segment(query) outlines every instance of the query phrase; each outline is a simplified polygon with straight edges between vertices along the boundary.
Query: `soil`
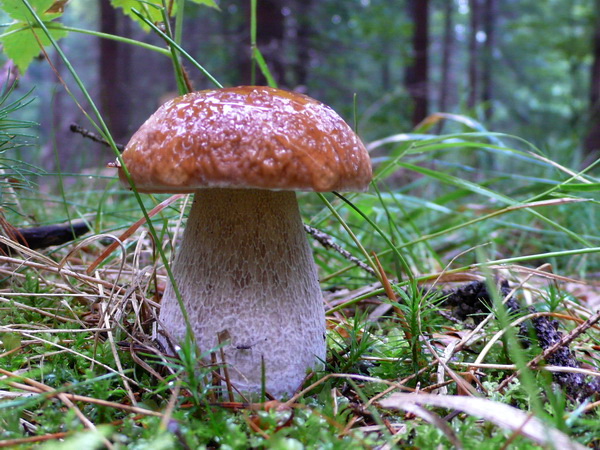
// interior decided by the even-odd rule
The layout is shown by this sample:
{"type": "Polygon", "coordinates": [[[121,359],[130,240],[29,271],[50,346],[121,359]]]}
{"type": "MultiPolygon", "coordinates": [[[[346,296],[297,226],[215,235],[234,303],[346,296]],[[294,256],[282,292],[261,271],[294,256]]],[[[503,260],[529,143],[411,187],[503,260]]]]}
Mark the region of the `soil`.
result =
{"type": "MultiPolygon", "coordinates": [[[[481,322],[492,309],[493,299],[485,282],[476,281],[452,290],[442,292],[445,297],[443,305],[451,308],[452,314],[462,321],[472,320],[476,323],[481,322]]],[[[563,335],[558,329],[559,322],[549,317],[542,316],[520,324],[519,335],[522,345],[527,348],[532,344],[529,339],[530,331],[534,334],[541,349],[546,350],[560,340],[563,335]]],[[[579,400],[600,394],[600,379],[596,377],[589,382],[584,374],[557,372],[552,374],[555,382],[565,389],[568,395],[579,400]]],[[[546,363],[550,365],[578,368],[582,366],[568,346],[562,346],[546,357],[546,363]]],[[[521,316],[536,311],[531,308],[523,308],[515,296],[510,296],[505,304],[509,313],[513,315],[521,316]]],[[[501,298],[505,298],[509,295],[511,290],[506,280],[499,280],[498,285],[498,294],[501,298]]]]}

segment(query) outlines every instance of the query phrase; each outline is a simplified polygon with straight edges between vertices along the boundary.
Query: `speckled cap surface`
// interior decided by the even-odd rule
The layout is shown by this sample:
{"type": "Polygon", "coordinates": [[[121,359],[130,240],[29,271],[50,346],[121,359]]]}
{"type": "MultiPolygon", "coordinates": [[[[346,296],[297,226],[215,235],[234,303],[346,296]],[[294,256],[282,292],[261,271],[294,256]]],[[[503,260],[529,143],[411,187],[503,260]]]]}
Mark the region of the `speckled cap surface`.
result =
{"type": "MultiPolygon", "coordinates": [[[[243,86],[239,87],[193,92],[169,101],[160,107],[140,128],[132,137],[122,155],[139,192],[192,192],[203,187],[248,188],[283,190],[330,191],[361,191],[367,189],[372,177],[370,158],[362,142],[340,116],[329,107],[305,95],[267,87],[243,86]]],[[[126,183],[123,170],[119,168],[119,176],[126,183]]]]}

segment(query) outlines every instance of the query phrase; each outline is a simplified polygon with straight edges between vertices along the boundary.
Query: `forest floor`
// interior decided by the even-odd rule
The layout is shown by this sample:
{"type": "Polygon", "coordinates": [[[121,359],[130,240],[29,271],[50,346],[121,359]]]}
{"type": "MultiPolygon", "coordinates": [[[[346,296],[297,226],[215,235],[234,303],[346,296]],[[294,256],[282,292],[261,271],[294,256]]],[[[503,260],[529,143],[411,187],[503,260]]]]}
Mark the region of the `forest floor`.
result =
{"type": "MultiPolygon", "coordinates": [[[[201,362],[189,348],[172,359],[155,344],[157,310],[167,278],[142,220],[131,227],[131,216],[141,217],[132,201],[115,192],[116,200],[103,203],[102,222],[105,233],[93,232],[75,242],[36,251],[0,236],[1,243],[11,249],[0,260],[3,275],[1,333],[0,447],[27,448],[47,441],[93,448],[210,448],[223,447],[312,448],[471,447],[498,448],[509,445],[519,448],[581,448],[598,446],[600,365],[599,352],[600,286],[591,274],[588,280],[555,273],[550,264],[524,265],[511,261],[416,275],[416,282],[391,278],[396,263],[381,250],[373,268],[343,236],[343,227],[328,225],[310,233],[323,284],[328,328],[326,369],[308,377],[302,389],[287,400],[242,401],[218,381],[225,373],[201,362]]],[[[177,236],[185,196],[153,203],[152,215],[163,227],[158,236],[177,236]]],[[[375,247],[362,226],[353,225],[365,246],[375,247]]],[[[95,215],[91,228],[100,223],[95,215]]],[[[308,203],[309,210],[320,206],[308,203]]]]}

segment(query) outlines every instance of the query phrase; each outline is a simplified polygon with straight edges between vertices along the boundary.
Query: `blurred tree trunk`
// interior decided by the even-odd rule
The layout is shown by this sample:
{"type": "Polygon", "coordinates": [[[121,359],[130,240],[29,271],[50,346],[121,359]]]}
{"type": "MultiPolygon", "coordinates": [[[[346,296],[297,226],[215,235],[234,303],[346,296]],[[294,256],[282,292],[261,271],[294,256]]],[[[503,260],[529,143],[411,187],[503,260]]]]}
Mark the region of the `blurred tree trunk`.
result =
{"type": "Polygon", "coordinates": [[[389,92],[391,88],[391,58],[384,58],[381,64],[381,85],[384,92],[389,92]]]}
{"type": "Polygon", "coordinates": [[[409,15],[413,24],[412,53],[412,60],[405,73],[405,84],[412,101],[413,112],[412,117],[412,121],[413,125],[417,125],[427,116],[428,112],[429,82],[428,58],[429,38],[429,0],[408,0],[409,15]]]}
{"type": "Polygon", "coordinates": [[[589,105],[589,129],[584,141],[584,157],[587,163],[591,162],[600,156],[600,0],[595,0],[595,23],[593,37],[593,62],[591,70],[589,105]]]}
{"type": "Polygon", "coordinates": [[[442,46],[441,76],[439,104],[439,110],[446,113],[449,109],[449,94],[451,90],[450,70],[454,47],[454,19],[453,15],[454,9],[454,4],[450,1],[446,1],[444,9],[444,30],[442,46]]]}
{"type": "Polygon", "coordinates": [[[469,0],[470,20],[470,29],[468,47],[468,58],[469,62],[468,69],[468,90],[467,107],[470,109],[474,109],[477,104],[479,93],[479,51],[478,34],[480,30],[480,7],[479,0],[469,0]]]}
{"type": "MultiPolygon", "coordinates": [[[[78,108],[74,108],[67,92],[62,86],[58,87],[58,82],[57,87],[52,89],[52,93],[49,105],[43,104],[41,108],[52,112],[48,115],[52,122],[41,123],[41,129],[43,133],[48,133],[52,138],[47,140],[43,143],[40,164],[46,171],[60,171],[64,173],[73,172],[78,173],[84,164],[94,166],[98,160],[98,154],[90,150],[89,143],[82,142],[81,137],[69,131],[70,124],[83,120],[83,115],[78,108]]],[[[56,73],[60,78],[64,79],[68,73],[61,58],[54,58],[53,62],[56,73]]],[[[82,108],[87,110],[88,103],[81,101],[82,108]]]]}
{"type": "Polygon", "coordinates": [[[310,41],[314,31],[312,25],[311,9],[312,5],[312,0],[297,0],[296,3],[295,13],[297,20],[296,44],[297,62],[295,66],[295,85],[305,87],[308,81],[309,70],[311,57],[311,46],[310,41]]]}
{"type": "MultiPolygon", "coordinates": [[[[283,46],[284,32],[284,22],[283,7],[286,0],[259,0],[257,4],[256,12],[257,28],[257,45],[262,54],[273,77],[278,84],[284,84],[285,76],[285,70],[283,46]]],[[[254,79],[253,76],[250,41],[251,0],[242,0],[242,6],[245,19],[242,28],[242,44],[238,51],[238,67],[241,79],[241,84],[250,85],[248,84],[264,85],[268,83],[257,65],[254,69],[254,79]]]]}
{"type": "Polygon", "coordinates": [[[496,14],[496,0],[485,0],[483,14],[483,30],[485,34],[485,40],[483,50],[483,62],[481,78],[481,98],[485,106],[485,118],[488,126],[493,114],[493,107],[492,103],[493,93],[493,55],[495,44],[496,14]]]}
{"type": "MultiPolygon", "coordinates": [[[[124,44],[109,39],[99,39],[99,73],[100,109],[114,139],[118,142],[126,142],[129,137],[129,106],[130,62],[130,53],[124,44]]],[[[124,36],[130,36],[130,20],[121,14],[106,0],[99,0],[100,16],[100,32],[124,36]]]]}

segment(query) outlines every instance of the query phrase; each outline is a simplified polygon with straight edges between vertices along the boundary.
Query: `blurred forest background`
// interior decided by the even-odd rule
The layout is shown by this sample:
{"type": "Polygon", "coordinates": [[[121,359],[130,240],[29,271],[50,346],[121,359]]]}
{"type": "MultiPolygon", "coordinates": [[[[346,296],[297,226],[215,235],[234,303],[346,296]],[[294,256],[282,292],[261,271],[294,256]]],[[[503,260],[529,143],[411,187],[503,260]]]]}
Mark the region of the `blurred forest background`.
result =
{"type": "MultiPolygon", "coordinates": [[[[279,86],[304,92],[332,106],[352,124],[356,120],[358,130],[366,142],[414,130],[441,133],[464,131],[458,121],[440,121],[431,126],[423,126],[423,120],[435,112],[456,113],[472,117],[489,130],[517,135],[535,144],[542,152],[560,164],[579,167],[598,158],[600,146],[600,0],[258,0],[258,44],[279,86]]],[[[169,58],[137,47],[72,32],[59,42],[100,107],[117,142],[126,143],[133,132],[164,100],[177,93],[169,58]]],[[[101,168],[114,157],[112,151],[69,131],[71,123],[87,126],[86,118],[65,91],[47,62],[39,57],[20,78],[18,89],[21,95],[34,87],[35,103],[22,111],[24,118],[39,123],[41,153],[21,156],[46,171],[78,172],[83,168],[101,168]]],[[[251,84],[249,0],[219,0],[219,10],[187,2],[183,47],[225,85],[251,84]]],[[[163,46],[161,39],[143,30],[107,0],[70,0],[61,21],[68,26],[121,35],[163,46]]],[[[203,75],[192,69],[188,70],[196,90],[214,87],[203,75]]],[[[58,58],[52,58],[57,72],[68,80],[67,71],[58,58]]],[[[4,78],[11,62],[3,60],[4,78]]],[[[259,77],[254,83],[265,84],[259,77]]]]}

